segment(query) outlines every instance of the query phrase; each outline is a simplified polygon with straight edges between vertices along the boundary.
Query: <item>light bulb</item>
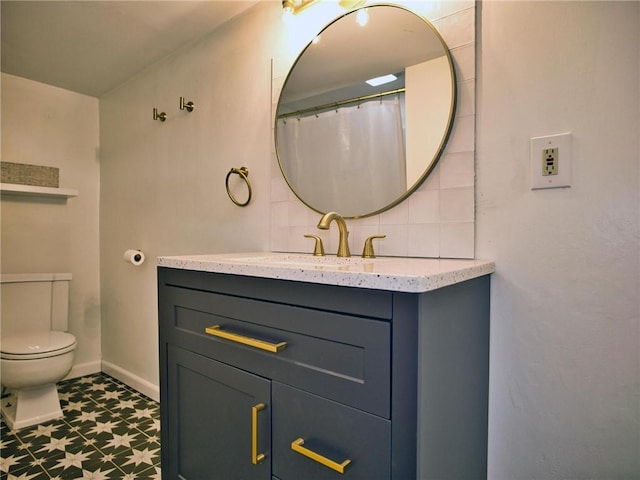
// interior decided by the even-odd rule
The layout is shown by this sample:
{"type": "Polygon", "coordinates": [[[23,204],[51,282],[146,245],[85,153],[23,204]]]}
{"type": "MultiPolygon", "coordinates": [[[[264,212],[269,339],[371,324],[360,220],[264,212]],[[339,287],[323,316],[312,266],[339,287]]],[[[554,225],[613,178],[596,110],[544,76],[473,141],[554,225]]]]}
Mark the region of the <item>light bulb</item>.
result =
{"type": "Polygon", "coordinates": [[[358,11],[356,17],[356,21],[360,26],[364,27],[368,23],[369,19],[369,14],[367,10],[367,8],[363,8],[359,10],[358,11]]]}
{"type": "Polygon", "coordinates": [[[288,24],[290,23],[293,16],[294,5],[293,0],[282,0],[282,5],[283,11],[282,18],[285,23],[288,24]]]}
{"type": "Polygon", "coordinates": [[[392,81],[397,80],[396,76],[392,74],[389,74],[377,77],[366,80],[366,83],[370,85],[371,86],[377,86],[392,82],[392,81]]]}
{"type": "Polygon", "coordinates": [[[284,7],[283,10],[282,19],[284,23],[288,25],[292,23],[294,14],[293,13],[293,9],[289,7],[284,7]]]}

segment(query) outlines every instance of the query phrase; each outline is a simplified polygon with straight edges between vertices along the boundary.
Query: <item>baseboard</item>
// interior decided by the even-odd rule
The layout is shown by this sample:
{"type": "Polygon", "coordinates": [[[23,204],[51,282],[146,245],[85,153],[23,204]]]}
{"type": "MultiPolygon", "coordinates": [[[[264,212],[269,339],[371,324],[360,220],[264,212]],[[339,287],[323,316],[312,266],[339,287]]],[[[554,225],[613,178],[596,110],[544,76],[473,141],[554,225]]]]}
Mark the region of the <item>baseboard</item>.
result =
{"type": "Polygon", "coordinates": [[[103,360],[101,364],[101,371],[124,383],[132,388],[156,401],[159,401],[159,386],[156,385],[112,363],[103,360]]]}
{"type": "Polygon", "coordinates": [[[62,380],[67,380],[93,374],[101,372],[101,363],[98,359],[97,361],[83,363],[81,364],[74,364],[71,370],[67,376],[62,380]]]}

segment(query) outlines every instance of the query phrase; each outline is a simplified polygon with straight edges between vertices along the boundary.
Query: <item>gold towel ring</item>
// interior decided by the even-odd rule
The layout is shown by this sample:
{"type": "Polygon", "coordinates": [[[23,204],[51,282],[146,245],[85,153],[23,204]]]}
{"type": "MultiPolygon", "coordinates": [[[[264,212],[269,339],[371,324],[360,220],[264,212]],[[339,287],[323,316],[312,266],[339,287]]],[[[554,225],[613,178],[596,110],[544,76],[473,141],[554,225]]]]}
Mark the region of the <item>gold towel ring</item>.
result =
{"type": "Polygon", "coordinates": [[[252,189],[251,184],[248,178],[249,170],[244,166],[240,168],[231,168],[226,177],[225,181],[227,193],[233,203],[241,207],[248,205],[251,200],[252,196],[252,189]],[[239,202],[233,195],[230,190],[229,185],[229,178],[231,174],[237,174],[243,179],[247,186],[248,190],[248,199],[244,202],[239,202]]]}

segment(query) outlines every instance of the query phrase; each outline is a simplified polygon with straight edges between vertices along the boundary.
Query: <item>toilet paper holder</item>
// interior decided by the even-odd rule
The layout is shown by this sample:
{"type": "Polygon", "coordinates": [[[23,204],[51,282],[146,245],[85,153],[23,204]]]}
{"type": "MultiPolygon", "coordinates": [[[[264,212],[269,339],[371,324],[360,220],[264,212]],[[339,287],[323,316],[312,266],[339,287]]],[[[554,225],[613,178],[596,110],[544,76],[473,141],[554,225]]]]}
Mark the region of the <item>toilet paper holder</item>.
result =
{"type": "Polygon", "coordinates": [[[133,264],[134,266],[138,266],[145,262],[145,254],[140,250],[136,250],[130,249],[125,251],[123,257],[124,261],[133,264]]]}

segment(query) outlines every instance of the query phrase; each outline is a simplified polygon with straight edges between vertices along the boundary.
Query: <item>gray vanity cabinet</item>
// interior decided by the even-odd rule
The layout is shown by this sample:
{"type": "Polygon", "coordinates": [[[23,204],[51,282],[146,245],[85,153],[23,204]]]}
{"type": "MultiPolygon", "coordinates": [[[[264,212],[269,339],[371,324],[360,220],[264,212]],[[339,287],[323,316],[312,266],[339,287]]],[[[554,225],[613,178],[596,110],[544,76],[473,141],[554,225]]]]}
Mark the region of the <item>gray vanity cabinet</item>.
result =
{"type": "Polygon", "coordinates": [[[296,480],[337,479],[364,480],[417,479],[417,458],[421,456],[420,478],[486,478],[487,391],[488,387],[488,276],[422,294],[412,294],[159,267],[158,272],[159,289],[161,422],[163,479],[212,480],[253,479],[296,480]]]}

